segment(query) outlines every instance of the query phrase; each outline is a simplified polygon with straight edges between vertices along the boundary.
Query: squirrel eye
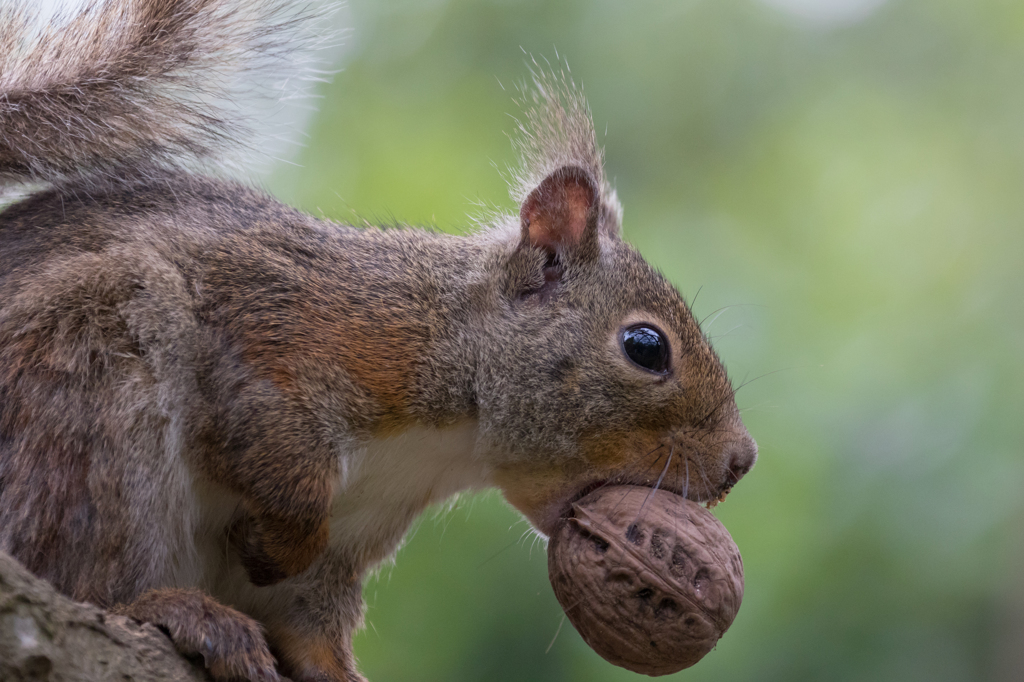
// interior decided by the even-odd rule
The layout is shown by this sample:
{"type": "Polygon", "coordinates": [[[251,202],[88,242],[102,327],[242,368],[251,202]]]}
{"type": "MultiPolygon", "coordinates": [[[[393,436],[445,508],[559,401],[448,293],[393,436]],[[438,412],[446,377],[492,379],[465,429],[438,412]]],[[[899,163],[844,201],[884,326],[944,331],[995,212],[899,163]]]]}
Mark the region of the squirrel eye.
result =
{"type": "Polygon", "coordinates": [[[668,341],[660,331],[648,324],[641,323],[629,326],[622,332],[621,341],[623,351],[632,362],[642,368],[655,373],[662,374],[668,371],[670,359],[668,341]]]}

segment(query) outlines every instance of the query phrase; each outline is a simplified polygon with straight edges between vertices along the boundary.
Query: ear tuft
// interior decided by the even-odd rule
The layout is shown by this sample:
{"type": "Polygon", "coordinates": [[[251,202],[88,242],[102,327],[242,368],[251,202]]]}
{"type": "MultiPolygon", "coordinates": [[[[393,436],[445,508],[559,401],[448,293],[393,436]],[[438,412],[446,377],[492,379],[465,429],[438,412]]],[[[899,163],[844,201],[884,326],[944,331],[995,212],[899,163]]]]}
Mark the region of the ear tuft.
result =
{"type": "Polygon", "coordinates": [[[528,196],[522,204],[520,215],[524,242],[551,252],[575,249],[587,240],[596,239],[600,197],[598,188],[587,172],[578,167],[565,166],[549,174],[528,196]]]}
{"type": "Polygon", "coordinates": [[[520,97],[517,101],[523,111],[523,119],[518,122],[518,132],[511,137],[520,158],[519,167],[511,172],[511,196],[523,207],[538,187],[561,169],[574,168],[582,170],[594,189],[599,206],[597,222],[599,234],[615,239],[620,237],[621,208],[613,189],[604,177],[602,149],[597,145],[591,114],[582,90],[571,78],[567,64],[543,66],[530,59],[532,83],[520,85],[520,97]]]}

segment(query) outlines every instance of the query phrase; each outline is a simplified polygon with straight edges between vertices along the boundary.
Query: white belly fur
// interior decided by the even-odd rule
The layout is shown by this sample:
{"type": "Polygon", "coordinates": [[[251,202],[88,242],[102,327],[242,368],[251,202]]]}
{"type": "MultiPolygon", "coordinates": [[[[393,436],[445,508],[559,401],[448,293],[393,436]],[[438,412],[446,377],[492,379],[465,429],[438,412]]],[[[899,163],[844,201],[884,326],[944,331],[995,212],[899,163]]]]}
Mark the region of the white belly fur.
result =
{"type": "Polygon", "coordinates": [[[414,518],[428,506],[445,500],[462,490],[478,490],[489,485],[489,471],[478,451],[478,430],[476,422],[465,422],[455,427],[441,430],[424,427],[414,427],[396,436],[371,441],[354,453],[342,457],[342,478],[332,506],[330,545],[364,559],[361,563],[374,565],[394,552],[414,518]]]}
{"type": "MultiPolygon", "coordinates": [[[[369,570],[393,555],[413,521],[428,505],[443,501],[464,490],[478,490],[490,485],[490,472],[478,449],[478,428],[476,422],[464,422],[446,430],[417,426],[392,437],[373,439],[339,453],[339,480],[330,515],[330,554],[344,556],[363,571],[369,570]]],[[[257,588],[249,583],[236,555],[226,546],[225,531],[238,507],[239,496],[211,484],[197,483],[197,497],[201,500],[202,512],[196,535],[196,554],[186,570],[176,570],[171,583],[182,586],[197,586],[221,600],[256,616],[277,610],[291,600],[294,582],[303,580],[302,575],[270,587],[257,588]]]]}

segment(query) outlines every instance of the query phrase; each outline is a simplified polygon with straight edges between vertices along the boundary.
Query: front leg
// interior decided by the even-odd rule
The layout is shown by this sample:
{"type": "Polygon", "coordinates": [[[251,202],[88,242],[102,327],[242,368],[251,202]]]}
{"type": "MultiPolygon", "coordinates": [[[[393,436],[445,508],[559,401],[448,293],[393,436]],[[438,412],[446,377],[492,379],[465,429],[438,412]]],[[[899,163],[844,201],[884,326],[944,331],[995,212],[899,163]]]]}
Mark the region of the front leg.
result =
{"type": "Polygon", "coordinates": [[[211,478],[241,494],[242,503],[228,530],[228,539],[237,552],[251,582],[258,586],[267,586],[305,571],[327,546],[329,531],[328,517],[337,477],[336,457],[320,426],[299,401],[286,395],[269,382],[252,381],[237,392],[218,416],[208,437],[213,444],[204,463],[211,478]]]}
{"type": "Polygon", "coordinates": [[[312,634],[305,632],[301,627],[294,630],[283,629],[278,631],[274,649],[280,658],[280,668],[295,682],[367,682],[358,671],[352,648],[351,637],[341,638],[324,633],[312,634]]]}
{"type": "Polygon", "coordinates": [[[282,584],[289,588],[289,607],[263,618],[267,628],[267,639],[278,659],[281,672],[296,682],[367,682],[358,670],[352,648],[353,636],[363,625],[362,581],[340,554],[328,550],[305,575],[282,584]]]}

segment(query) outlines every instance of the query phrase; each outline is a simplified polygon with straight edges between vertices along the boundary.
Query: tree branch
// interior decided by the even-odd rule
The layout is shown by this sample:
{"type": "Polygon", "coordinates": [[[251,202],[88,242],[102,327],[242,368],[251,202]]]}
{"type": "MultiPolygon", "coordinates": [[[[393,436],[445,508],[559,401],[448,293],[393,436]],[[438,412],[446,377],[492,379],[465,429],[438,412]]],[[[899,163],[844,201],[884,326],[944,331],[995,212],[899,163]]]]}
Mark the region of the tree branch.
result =
{"type": "Polygon", "coordinates": [[[168,637],[154,626],[146,624],[141,625],[125,617],[110,614],[92,605],[75,602],[58,593],[46,582],[35,577],[9,555],[0,552],[0,680],[24,681],[54,679],[81,682],[116,680],[120,682],[209,682],[210,678],[199,660],[187,659],[178,654],[168,637]]]}

